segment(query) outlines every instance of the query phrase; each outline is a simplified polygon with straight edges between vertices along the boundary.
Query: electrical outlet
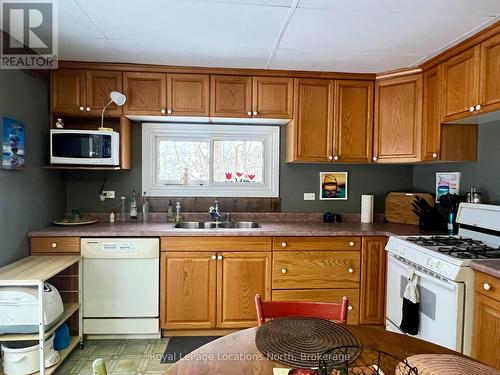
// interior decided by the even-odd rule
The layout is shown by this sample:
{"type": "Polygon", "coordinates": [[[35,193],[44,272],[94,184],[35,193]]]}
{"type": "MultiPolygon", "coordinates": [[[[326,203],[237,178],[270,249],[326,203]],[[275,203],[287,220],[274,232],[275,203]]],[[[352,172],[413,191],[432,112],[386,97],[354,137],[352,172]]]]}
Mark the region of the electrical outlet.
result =
{"type": "Polygon", "coordinates": [[[315,200],[315,193],[304,193],[304,200],[315,200]]]}
{"type": "Polygon", "coordinates": [[[102,195],[106,198],[104,199],[114,199],[115,197],[115,191],[102,191],[102,195]]]}

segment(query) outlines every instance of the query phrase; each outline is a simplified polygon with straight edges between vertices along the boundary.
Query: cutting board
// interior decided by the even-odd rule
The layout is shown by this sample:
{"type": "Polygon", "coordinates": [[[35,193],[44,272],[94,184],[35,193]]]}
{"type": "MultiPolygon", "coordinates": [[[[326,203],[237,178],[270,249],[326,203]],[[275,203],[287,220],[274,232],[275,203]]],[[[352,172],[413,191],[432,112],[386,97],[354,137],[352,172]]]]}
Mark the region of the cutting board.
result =
{"type": "Polygon", "coordinates": [[[394,192],[386,193],[385,216],[385,221],[391,223],[411,224],[415,225],[419,225],[419,218],[413,211],[412,204],[417,196],[426,200],[429,205],[434,206],[434,197],[428,193],[416,193],[394,192]]]}

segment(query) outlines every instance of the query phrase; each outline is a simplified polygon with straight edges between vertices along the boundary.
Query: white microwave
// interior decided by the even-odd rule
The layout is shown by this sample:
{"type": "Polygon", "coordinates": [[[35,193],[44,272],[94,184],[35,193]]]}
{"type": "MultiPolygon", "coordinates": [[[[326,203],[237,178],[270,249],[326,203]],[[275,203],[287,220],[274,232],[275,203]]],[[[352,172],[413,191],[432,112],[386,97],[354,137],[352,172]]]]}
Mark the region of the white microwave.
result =
{"type": "Polygon", "coordinates": [[[120,144],[119,133],[112,131],[86,130],[51,129],[50,134],[50,164],[57,164],[86,165],[114,166],[119,166],[120,162],[119,151],[120,144]]]}

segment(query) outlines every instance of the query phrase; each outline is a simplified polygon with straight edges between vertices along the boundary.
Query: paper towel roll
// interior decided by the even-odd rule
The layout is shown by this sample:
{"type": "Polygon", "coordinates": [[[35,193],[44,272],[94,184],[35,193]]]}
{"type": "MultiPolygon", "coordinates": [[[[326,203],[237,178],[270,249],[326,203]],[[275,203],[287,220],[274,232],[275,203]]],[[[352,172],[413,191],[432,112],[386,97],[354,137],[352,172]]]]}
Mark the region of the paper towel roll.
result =
{"type": "Polygon", "coordinates": [[[373,223],[373,210],[374,196],[372,195],[362,195],[361,198],[361,222],[364,223],[373,223]]]}

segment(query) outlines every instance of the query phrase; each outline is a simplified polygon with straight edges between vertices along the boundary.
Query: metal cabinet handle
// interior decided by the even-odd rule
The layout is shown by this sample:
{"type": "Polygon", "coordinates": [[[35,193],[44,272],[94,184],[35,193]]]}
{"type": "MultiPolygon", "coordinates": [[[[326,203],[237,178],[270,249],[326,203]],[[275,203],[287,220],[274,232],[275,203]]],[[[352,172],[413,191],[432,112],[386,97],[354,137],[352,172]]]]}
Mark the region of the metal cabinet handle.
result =
{"type": "Polygon", "coordinates": [[[55,242],[54,241],[51,245],[52,248],[56,248],[57,247],[57,243],[55,242]]]}
{"type": "Polygon", "coordinates": [[[223,258],[223,256],[219,255],[217,257],[218,260],[222,260],[223,258]]]}
{"type": "Polygon", "coordinates": [[[170,114],[172,113],[172,110],[171,109],[167,109],[167,113],[170,114]]]}
{"type": "Polygon", "coordinates": [[[475,108],[478,112],[481,108],[481,105],[479,104],[477,104],[475,108]]]}
{"type": "Polygon", "coordinates": [[[354,269],[353,268],[349,268],[348,271],[350,273],[354,273],[354,269]]]}
{"type": "Polygon", "coordinates": [[[491,285],[487,283],[484,283],[483,286],[484,290],[489,291],[491,289],[491,285]]]}
{"type": "Polygon", "coordinates": [[[352,311],[353,310],[353,306],[351,305],[349,305],[348,308],[349,311],[352,311]]]}
{"type": "Polygon", "coordinates": [[[216,260],[217,259],[216,255],[212,255],[211,258],[212,260],[216,260]]]}
{"type": "Polygon", "coordinates": [[[166,110],[162,108],[160,111],[163,115],[164,114],[166,113],[166,110]]]}
{"type": "Polygon", "coordinates": [[[286,268],[282,268],[281,271],[281,273],[286,274],[287,273],[287,269],[286,268]]]}
{"type": "Polygon", "coordinates": [[[286,247],[287,245],[287,243],[286,242],[282,242],[281,245],[282,247],[286,247]]]}

